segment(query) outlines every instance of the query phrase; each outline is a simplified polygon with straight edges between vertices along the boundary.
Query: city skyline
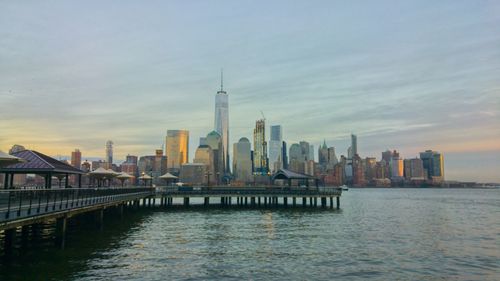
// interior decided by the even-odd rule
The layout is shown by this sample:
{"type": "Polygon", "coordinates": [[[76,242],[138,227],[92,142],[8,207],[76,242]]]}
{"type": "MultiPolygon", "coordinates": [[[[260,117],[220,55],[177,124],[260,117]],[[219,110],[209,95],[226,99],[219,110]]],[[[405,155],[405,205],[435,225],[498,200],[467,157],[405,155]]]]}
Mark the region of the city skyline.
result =
{"type": "Polygon", "coordinates": [[[82,157],[104,157],[104,142],[114,140],[114,161],[124,160],[127,154],[148,155],[163,144],[167,130],[188,129],[191,135],[189,155],[194,155],[198,137],[207,135],[213,127],[213,94],[218,88],[218,71],[222,66],[226,71],[226,87],[231,96],[229,149],[242,137],[253,139],[252,130],[262,110],[267,117],[266,130],[273,124],[282,125],[288,145],[304,140],[318,148],[325,138],[329,146],[334,146],[338,156],[346,155],[351,133],[358,135],[358,149],[361,155],[379,157],[381,151],[397,149],[404,158],[411,158],[430,148],[445,154],[447,179],[487,181],[499,181],[500,138],[498,70],[500,66],[498,44],[500,36],[495,30],[500,23],[499,5],[493,2],[474,3],[445,1],[432,4],[432,9],[412,9],[421,2],[398,3],[399,16],[388,16],[386,23],[375,20],[384,13],[388,2],[337,7],[334,3],[313,4],[301,3],[279,12],[285,3],[269,3],[268,13],[257,13],[261,9],[246,3],[221,5],[218,10],[209,9],[185,20],[174,13],[188,9],[190,4],[179,3],[133,6],[134,13],[119,7],[120,16],[111,21],[112,5],[104,4],[100,13],[81,7],[84,12],[75,14],[71,5],[63,3],[47,9],[45,3],[15,4],[4,3],[1,15],[0,33],[5,39],[0,46],[0,73],[4,79],[0,83],[0,149],[6,151],[15,143],[53,155],[69,156],[76,147],[82,151],[82,157]],[[128,19],[136,14],[145,16],[132,25],[128,19]],[[38,17],[27,17],[35,10],[41,13],[38,17]],[[123,33],[123,26],[131,29],[123,33]],[[238,34],[243,29],[245,38],[238,34]],[[169,37],[177,40],[165,41],[169,37]]]}

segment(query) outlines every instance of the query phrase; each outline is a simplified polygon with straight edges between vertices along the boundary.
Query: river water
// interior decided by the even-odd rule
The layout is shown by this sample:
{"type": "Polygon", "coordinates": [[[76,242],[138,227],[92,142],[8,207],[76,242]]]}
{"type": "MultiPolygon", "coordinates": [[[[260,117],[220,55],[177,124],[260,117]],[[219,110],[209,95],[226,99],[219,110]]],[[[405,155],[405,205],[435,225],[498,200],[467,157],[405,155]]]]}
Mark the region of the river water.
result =
{"type": "Polygon", "coordinates": [[[103,231],[97,230],[91,221],[80,220],[70,224],[65,250],[60,250],[53,246],[53,230],[49,225],[38,238],[19,242],[12,257],[3,259],[0,264],[0,280],[239,280],[243,279],[262,280],[357,280],[370,278],[376,280],[500,280],[500,189],[352,189],[343,193],[340,210],[314,208],[292,209],[260,209],[182,208],[164,211],[141,210],[127,213],[121,220],[115,216],[107,216],[103,231]]]}

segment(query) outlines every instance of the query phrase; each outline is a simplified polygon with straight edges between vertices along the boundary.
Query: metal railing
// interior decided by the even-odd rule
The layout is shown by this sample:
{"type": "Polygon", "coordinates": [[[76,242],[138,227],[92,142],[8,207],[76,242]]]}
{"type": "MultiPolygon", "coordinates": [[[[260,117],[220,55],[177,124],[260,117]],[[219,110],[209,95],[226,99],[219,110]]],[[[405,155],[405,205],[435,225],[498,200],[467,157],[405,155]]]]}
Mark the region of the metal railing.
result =
{"type": "Polygon", "coordinates": [[[297,196],[340,196],[342,192],[342,188],[324,187],[298,188],[279,187],[281,188],[251,187],[195,187],[157,187],[157,194],[165,196],[179,196],[183,195],[190,196],[213,196],[217,195],[252,196],[297,196]]]}
{"type": "Polygon", "coordinates": [[[132,188],[81,188],[59,189],[25,190],[0,190],[0,222],[8,221],[23,218],[67,210],[75,209],[100,204],[128,200],[149,196],[154,194],[154,189],[141,187],[136,187],[132,188]]]}

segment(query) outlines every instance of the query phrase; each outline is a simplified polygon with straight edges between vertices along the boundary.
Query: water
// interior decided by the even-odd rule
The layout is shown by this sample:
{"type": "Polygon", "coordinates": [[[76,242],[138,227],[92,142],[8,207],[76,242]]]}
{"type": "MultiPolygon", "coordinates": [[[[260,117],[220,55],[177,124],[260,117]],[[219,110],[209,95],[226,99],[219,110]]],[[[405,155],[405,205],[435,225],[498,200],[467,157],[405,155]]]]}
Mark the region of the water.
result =
{"type": "Polygon", "coordinates": [[[244,279],[263,280],[276,279],[303,280],[358,280],[362,279],[391,280],[500,280],[500,190],[440,189],[352,189],[342,195],[341,210],[301,209],[250,210],[193,208],[189,210],[153,211],[148,210],[126,215],[123,221],[109,215],[103,231],[97,231],[90,220],[70,224],[66,250],[58,250],[53,245],[51,225],[47,227],[40,239],[19,245],[12,259],[0,263],[0,280],[237,280],[244,279]]]}

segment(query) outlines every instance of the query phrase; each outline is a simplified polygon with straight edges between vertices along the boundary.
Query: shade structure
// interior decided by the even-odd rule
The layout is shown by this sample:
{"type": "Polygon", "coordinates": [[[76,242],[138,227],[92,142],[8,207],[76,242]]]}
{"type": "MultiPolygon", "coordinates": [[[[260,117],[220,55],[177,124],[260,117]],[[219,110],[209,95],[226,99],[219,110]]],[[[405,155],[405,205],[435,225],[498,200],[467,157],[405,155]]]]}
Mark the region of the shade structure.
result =
{"type": "Polygon", "coordinates": [[[66,177],[65,187],[69,187],[68,182],[68,177],[71,175],[78,175],[78,186],[81,186],[81,176],[84,172],[64,162],[60,161],[34,150],[23,150],[10,155],[23,159],[23,160],[7,166],[0,166],[0,173],[6,173],[4,184],[4,188],[13,188],[13,178],[15,174],[34,174],[42,176],[45,178],[45,188],[52,188],[52,176],[66,177]]]}
{"type": "Polygon", "coordinates": [[[161,179],[177,179],[179,178],[169,173],[167,173],[159,177],[161,179]]]}
{"type": "Polygon", "coordinates": [[[101,167],[95,170],[88,173],[88,175],[98,180],[98,186],[100,187],[102,184],[103,180],[108,180],[108,186],[109,186],[111,182],[111,178],[117,176],[117,173],[111,170],[105,169],[101,167]]]}
{"type": "Polygon", "coordinates": [[[9,165],[25,162],[27,161],[21,158],[6,153],[2,151],[0,151],[0,167],[4,167],[9,165]]]}
{"type": "Polygon", "coordinates": [[[143,176],[138,177],[138,179],[142,180],[144,184],[144,186],[146,186],[146,182],[149,181],[150,181],[151,186],[152,186],[152,182],[153,178],[150,176],[146,174],[141,175],[143,176]]]}
{"type": "Polygon", "coordinates": [[[134,178],[135,177],[125,172],[122,172],[120,173],[115,177],[121,181],[123,187],[125,181],[128,179],[134,178]]]}
{"type": "Polygon", "coordinates": [[[152,177],[146,174],[141,176],[137,179],[144,180],[151,180],[152,178],[152,177]]]}
{"type": "Polygon", "coordinates": [[[165,180],[167,185],[171,185],[170,184],[177,181],[178,179],[178,177],[173,175],[169,173],[167,173],[159,177],[160,179],[165,180]]]}

